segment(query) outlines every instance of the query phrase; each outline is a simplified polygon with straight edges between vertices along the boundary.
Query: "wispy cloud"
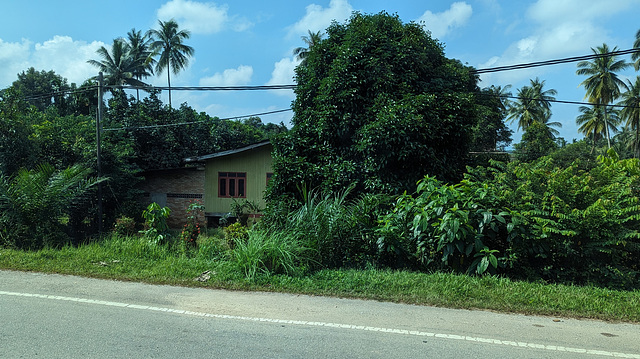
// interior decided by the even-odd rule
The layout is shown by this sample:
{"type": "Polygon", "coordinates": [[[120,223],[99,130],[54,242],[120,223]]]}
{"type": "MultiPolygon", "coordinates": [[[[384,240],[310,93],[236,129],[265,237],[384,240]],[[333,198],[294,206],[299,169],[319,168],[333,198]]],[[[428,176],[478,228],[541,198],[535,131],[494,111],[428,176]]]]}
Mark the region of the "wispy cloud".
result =
{"type": "Polygon", "coordinates": [[[253,23],[242,17],[229,15],[229,9],[228,5],[218,5],[215,3],[206,3],[187,0],[171,0],[160,7],[157,11],[158,18],[163,21],[174,19],[178,22],[181,28],[186,29],[195,34],[211,34],[220,32],[227,29],[235,31],[244,31],[252,27],[253,23]]]}
{"type": "Polygon", "coordinates": [[[253,73],[253,69],[251,66],[241,65],[235,69],[227,69],[220,73],[216,73],[212,76],[200,79],[199,83],[202,86],[239,86],[249,84],[251,80],[253,73]]]}
{"type": "Polygon", "coordinates": [[[309,31],[315,32],[325,30],[331,23],[333,21],[343,22],[349,18],[354,10],[347,0],[331,0],[328,7],[324,9],[321,5],[313,4],[306,6],[306,13],[304,17],[289,28],[288,36],[291,37],[297,35],[301,36],[305,34],[309,31]]]}
{"type": "Polygon", "coordinates": [[[449,9],[440,13],[434,13],[427,10],[417,21],[422,24],[425,28],[431,32],[432,36],[439,39],[447,35],[454,29],[464,26],[470,18],[473,12],[472,7],[465,2],[456,2],[451,5],[449,9]]]}

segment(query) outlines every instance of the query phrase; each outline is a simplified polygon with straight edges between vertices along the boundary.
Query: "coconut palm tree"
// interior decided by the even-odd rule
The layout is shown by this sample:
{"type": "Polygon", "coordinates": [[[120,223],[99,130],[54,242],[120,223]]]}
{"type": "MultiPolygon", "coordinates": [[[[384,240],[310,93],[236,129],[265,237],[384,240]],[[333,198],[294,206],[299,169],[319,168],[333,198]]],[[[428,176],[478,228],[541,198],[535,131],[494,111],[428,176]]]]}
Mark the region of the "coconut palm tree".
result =
{"type": "Polygon", "coordinates": [[[97,67],[104,75],[105,85],[119,87],[124,85],[143,86],[147,85],[134,77],[138,67],[138,63],[131,57],[127,43],[121,37],[114,40],[110,51],[102,45],[96,52],[102,58],[99,60],[87,60],[88,63],[97,67]]]}
{"type": "MultiPolygon", "coordinates": [[[[127,33],[128,49],[129,53],[133,60],[137,65],[133,73],[134,77],[139,80],[153,75],[153,65],[156,63],[152,56],[152,52],[150,49],[151,40],[146,35],[142,35],[141,31],[136,31],[134,27],[132,30],[127,33]]],[[[139,102],[139,89],[136,89],[137,97],[139,102]]]]}
{"type": "MultiPolygon", "coordinates": [[[[586,93],[585,97],[591,103],[599,105],[604,107],[604,119],[605,123],[609,122],[607,105],[608,105],[620,96],[621,89],[626,89],[626,84],[617,76],[617,72],[625,69],[631,65],[623,59],[619,61],[615,55],[610,55],[610,52],[614,52],[618,50],[617,46],[610,50],[606,43],[592,50],[595,54],[600,56],[590,61],[582,61],[577,64],[578,69],[575,73],[589,77],[579,85],[585,87],[586,93]]],[[[609,149],[611,146],[609,125],[604,125],[605,132],[609,149]]]]}
{"type": "Polygon", "coordinates": [[[627,91],[621,94],[622,100],[617,104],[624,106],[620,112],[621,119],[625,121],[628,128],[636,132],[632,140],[633,148],[633,153],[636,158],[640,158],[640,76],[636,76],[635,84],[628,80],[627,91]]]}
{"type": "Polygon", "coordinates": [[[539,118],[541,115],[539,112],[540,109],[533,97],[532,88],[528,86],[523,86],[522,88],[518,89],[516,95],[517,99],[513,101],[510,101],[507,119],[511,120],[511,122],[518,120],[518,130],[525,130],[533,123],[535,118],[539,118]]]}
{"type": "Polygon", "coordinates": [[[616,126],[619,122],[619,118],[616,111],[611,111],[608,115],[608,121],[605,121],[605,116],[604,114],[605,110],[603,106],[594,105],[590,106],[580,106],[579,110],[581,113],[576,119],[576,124],[579,125],[578,131],[593,141],[592,153],[595,148],[596,143],[608,133],[606,126],[609,126],[609,130],[613,132],[617,131],[616,126]]]}
{"type": "Polygon", "coordinates": [[[309,51],[312,47],[316,45],[322,40],[322,36],[320,31],[316,32],[312,32],[311,30],[308,30],[308,35],[302,36],[302,39],[308,47],[298,47],[294,49],[293,53],[298,59],[302,61],[302,64],[304,64],[308,55],[309,51]]]}
{"type": "Polygon", "coordinates": [[[153,39],[150,48],[159,55],[155,68],[156,72],[159,73],[166,69],[169,91],[169,104],[171,107],[171,91],[170,72],[177,74],[188,66],[189,58],[193,56],[194,50],[191,46],[185,45],[184,41],[190,38],[190,31],[186,30],[179,30],[177,22],[172,19],[165,22],[159,20],[160,30],[151,29],[147,32],[147,36],[153,39]]]}
{"type": "Polygon", "coordinates": [[[617,134],[613,136],[613,142],[612,146],[621,158],[631,158],[635,157],[635,135],[633,130],[629,126],[625,125],[621,129],[617,134]]]}
{"type": "Polygon", "coordinates": [[[525,130],[534,122],[538,122],[546,126],[549,132],[554,136],[558,134],[557,130],[550,127],[561,127],[560,122],[549,122],[551,115],[551,101],[555,100],[555,96],[558,92],[554,89],[544,90],[545,81],[541,81],[537,78],[530,81],[530,86],[524,86],[517,90],[517,100],[511,102],[510,100],[507,119],[512,121],[518,120],[518,129],[525,130]]]}

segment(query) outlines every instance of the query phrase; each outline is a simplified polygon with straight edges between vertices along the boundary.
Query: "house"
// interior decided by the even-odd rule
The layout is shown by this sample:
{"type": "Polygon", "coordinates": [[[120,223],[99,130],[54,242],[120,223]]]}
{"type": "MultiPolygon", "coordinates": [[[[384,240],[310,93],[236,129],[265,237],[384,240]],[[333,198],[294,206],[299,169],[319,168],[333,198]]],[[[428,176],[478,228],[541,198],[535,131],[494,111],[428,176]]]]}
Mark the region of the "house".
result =
{"type": "MultiPolygon", "coordinates": [[[[227,216],[231,211],[233,201],[242,202],[247,201],[255,204],[260,208],[265,208],[264,193],[272,174],[272,145],[268,140],[236,149],[219,152],[213,154],[188,158],[184,159],[186,163],[204,164],[204,196],[205,214],[210,225],[217,225],[220,218],[227,216]]],[[[249,213],[250,217],[259,217],[259,213],[249,213]]]]}

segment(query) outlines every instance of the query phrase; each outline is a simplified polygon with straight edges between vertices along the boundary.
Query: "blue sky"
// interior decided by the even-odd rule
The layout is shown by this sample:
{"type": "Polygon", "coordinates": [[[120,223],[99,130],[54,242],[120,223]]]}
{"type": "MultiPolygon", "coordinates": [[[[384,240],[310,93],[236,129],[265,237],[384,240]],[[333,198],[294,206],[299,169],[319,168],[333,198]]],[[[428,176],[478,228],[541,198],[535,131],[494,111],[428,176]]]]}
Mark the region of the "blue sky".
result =
{"type": "MultiPolygon", "coordinates": [[[[283,0],[187,1],[114,0],[107,2],[58,0],[3,1],[0,17],[0,88],[5,88],[15,81],[18,73],[32,66],[39,70],[52,70],[73,82],[79,83],[96,74],[96,69],[85,61],[98,58],[95,52],[100,46],[109,46],[114,38],[124,36],[133,28],[144,31],[157,27],[158,20],[176,19],[181,28],[191,30],[192,36],[187,43],[195,48],[195,55],[187,69],[171,79],[174,86],[217,86],[291,84],[296,60],[292,54],[294,48],[303,45],[301,38],[308,31],[324,30],[333,20],[344,22],[353,11],[397,13],[404,22],[418,21],[445,45],[446,55],[478,68],[482,68],[592,54],[591,49],[606,43],[611,47],[630,49],[640,25],[640,0],[549,0],[527,1],[498,0],[430,1],[402,0],[283,0]]],[[[197,110],[224,118],[289,108],[293,97],[292,90],[250,92],[171,92],[174,106],[185,101],[197,110]]],[[[546,88],[557,89],[559,100],[583,101],[584,91],[579,85],[583,78],[575,75],[576,65],[572,63],[549,67],[490,74],[482,76],[481,87],[511,84],[513,92],[537,76],[546,82],[546,88]]],[[[578,108],[574,105],[553,104],[553,120],[564,124],[559,134],[569,140],[581,137],[575,124],[578,108]]],[[[292,112],[262,116],[264,122],[288,123],[292,112]]],[[[157,86],[166,86],[166,73],[147,80],[157,86]]],[[[636,73],[631,70],[621,74],[626,78],[635,78],[636,73]]],[[[521,133],[515,133],[514,140],[519,140],[521,133]]]]}

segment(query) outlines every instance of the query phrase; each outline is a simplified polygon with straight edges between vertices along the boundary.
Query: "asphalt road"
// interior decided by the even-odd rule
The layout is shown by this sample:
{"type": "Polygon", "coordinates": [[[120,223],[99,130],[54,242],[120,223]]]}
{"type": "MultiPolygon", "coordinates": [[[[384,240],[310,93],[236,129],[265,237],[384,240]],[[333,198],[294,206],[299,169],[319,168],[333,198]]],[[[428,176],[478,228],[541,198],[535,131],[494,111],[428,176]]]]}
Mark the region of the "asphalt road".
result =
{"type": "Polygon", "coordinates": [[[240,292],[152,285],[23,272],[0,271],[0,358],[414,358],[600,358],[613,357],[640,358],[640,325],[604,323],[598,321],[502,314],[480,311],[456,310],[368,301],[268,293],[240,292]]]}

